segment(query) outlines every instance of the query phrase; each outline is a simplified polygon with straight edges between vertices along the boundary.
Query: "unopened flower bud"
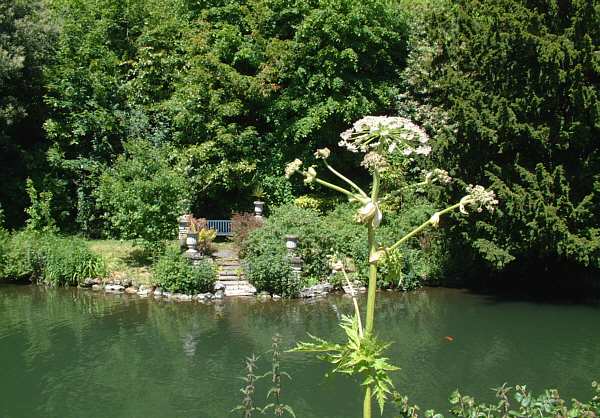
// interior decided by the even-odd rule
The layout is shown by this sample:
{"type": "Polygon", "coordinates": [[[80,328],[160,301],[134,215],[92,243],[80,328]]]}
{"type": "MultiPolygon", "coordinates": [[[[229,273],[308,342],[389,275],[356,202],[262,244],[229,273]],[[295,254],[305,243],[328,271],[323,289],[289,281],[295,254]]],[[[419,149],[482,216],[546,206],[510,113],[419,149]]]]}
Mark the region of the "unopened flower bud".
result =
{"type": "Polygon", "coordinates": [[[314,155],[318,159],[327,159],[330,155],[330,150],[327,148],[323,148],[321,149],[317,149],[317,150],[314,155]]]}
{"type": "Polygon", "coordinates": [[[305,178],[304,182],[305,184],[309,184],[315,181],[317,174],[316,170],[311,165],[305,173],[304,171],[305,178]]]}

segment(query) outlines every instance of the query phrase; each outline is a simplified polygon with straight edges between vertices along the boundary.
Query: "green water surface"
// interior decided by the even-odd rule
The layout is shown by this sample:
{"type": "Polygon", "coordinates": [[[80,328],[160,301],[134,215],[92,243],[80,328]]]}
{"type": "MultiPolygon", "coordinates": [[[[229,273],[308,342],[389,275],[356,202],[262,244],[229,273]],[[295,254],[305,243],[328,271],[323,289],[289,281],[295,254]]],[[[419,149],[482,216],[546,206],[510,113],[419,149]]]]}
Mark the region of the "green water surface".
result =
{"type": "MultiPolygon", "coordinates": [[[[230,410],[239,402],[243,359],[252,352],[263,355],[259,365],[266,373],[272,334],[280,333],[286,349],[309,333],[335,340],[342,336],[337,324],[340,315],[352,312],[351,300],[339,295],[312,301],[257,302],[253,300],[236,299],[217,304],[173,303],[73,289],[49,289],[32,286],[0,285],[0,418],[154,418],[231,417],[230,410]]],[[[447,409],[446,398],[455,387],[486,400],[492,400],[491,388],[504,383],[525,383],[536,391],[548,386],[557,387],[565,397],[591,398],[591,380],[600,379],[600,305],[592,304],[539,303],[477,295],[462,290],[430,289],[406,294],[380,293],[376,325],[383,340],[394,341],[389,353],[392,361],[402,369],[393,376],[398,389],[425,408],[447,409]]],[[[298,418],[342,418],[360,416],[361,394],[349,377],[324,377],[328,367],[308,355],[284,354],[282,368],[292,375],[293,381],[284,383],[284,401],[293,407],[298,418]]],[[[394,417],[392,407],[383,416],[394,417]]]]}

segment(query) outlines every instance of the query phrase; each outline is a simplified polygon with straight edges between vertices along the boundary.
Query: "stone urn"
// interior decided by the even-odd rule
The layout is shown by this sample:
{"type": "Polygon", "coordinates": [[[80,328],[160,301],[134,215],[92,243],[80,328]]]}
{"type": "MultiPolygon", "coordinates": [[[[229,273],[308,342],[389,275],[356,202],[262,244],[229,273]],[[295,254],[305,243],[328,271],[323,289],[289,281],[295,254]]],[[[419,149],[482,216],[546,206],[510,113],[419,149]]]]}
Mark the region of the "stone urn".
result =
{"type": "Polygon", "coordinates": [[[255,217],[260,218],[262,218],[264,209],[264,202],[260,201],[254,201],[254,209],[255,217]]]}
{"type": "Polygon", "coordinates": [[[197,248],[198,240],[198,233],[188,232],[186,236],[186,245],[188,249],[185,253],[194,253],[194,254],[198,252],[197,248]]]}
{"type": "Polygon", "coordinates": [[[289,254],[294,254],[298,246],[298,237],[294,235],[286,235],[285,238],[285,244],[289,254]]]}
{"type": "Polygon", "coordinates": [[[189,215],[182,215],[182,216],[178,218],[178,236],[180,247],[181,248],[186,248],[187,244],[186,241],[190,226],[189,215]]]}

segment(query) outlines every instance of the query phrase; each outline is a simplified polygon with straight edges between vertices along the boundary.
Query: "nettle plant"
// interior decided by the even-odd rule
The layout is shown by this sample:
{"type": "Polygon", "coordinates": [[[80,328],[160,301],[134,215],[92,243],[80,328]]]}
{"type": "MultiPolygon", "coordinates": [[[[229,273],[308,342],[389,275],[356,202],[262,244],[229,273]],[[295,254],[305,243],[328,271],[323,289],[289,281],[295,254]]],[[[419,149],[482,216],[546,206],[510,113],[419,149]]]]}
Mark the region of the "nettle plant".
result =
{"type": "Polygon", "coordinates": [[[369,249],[369,269],[368,294],[364,326],[357,302],[354,317],[343,317],[341,325],[347,336],[345,344],[335,344],[311,335],[312,342],[300,342],[292,351],[318,353],[319,357],[334,365],[334,372],[362,376],[362,384],[365,390],[363,409],[363,418],[372,418],[372,400],[375,398],[382,413],[386,401],[394,386],[388,372],[398,370],[384,355],[387,345],[378,340],[374,332],[374,321],[378,264],[386,261],[386,256],[396,253],[401,245],[428,227],[437,227],[442,216],[458,209],[462,213],[492,211],[498,203],[493,192],[478,185],[468,187],[466,195],[458,202],[432,214],[429,219],[388,247],[378,244],[376,232],[383,219],[382,203],[410,187],[420,187],[436,183],[449,184],[452,180],[446,171],[439,169],[428,172],[422,181],[410,184],[384,196],[381,192],[381,176],[389,167],[390,158],[404,158],[418,161],[431,153],[430,139],[424,130],[407,119],[399,117],[367,116],[354,123],[353,127],[342,133],[339,145],[354,153],[364,153],[361,165],[369,170],[372,175],[371,189],[369,195],[354,182],[332,167],[328,162],[331,152],[326,148],[317,150],[315,155],[327,169],[343,182],[343,187],[321,179],[315,165],[304,168],[301,160],[297,159],[287,165],[285,173],[288,178],[297,172],[302,175],[306,184],[316,183],[345,195],[359,206],[356,215],[356,220],[366,226],[369,249]]]}

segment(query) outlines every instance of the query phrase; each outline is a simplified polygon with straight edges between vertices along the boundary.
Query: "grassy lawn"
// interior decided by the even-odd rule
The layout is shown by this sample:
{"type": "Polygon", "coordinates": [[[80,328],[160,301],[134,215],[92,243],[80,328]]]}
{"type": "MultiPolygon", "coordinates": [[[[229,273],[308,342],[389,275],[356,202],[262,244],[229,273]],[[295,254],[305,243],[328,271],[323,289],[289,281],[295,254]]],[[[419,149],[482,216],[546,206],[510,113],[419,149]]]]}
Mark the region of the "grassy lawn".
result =
{"type": "Polygon", "coordinates": [[[109,275],[109,279],[130,279],[134,281],[138,284],[151,284],[151,260],[144,257],[140,248],[134,247],[132,243],[127,241],[113,240],[90,240],[88,243],[90,249],[94,252],[104,257],[108,265],[109,275]]]}
{"type": "MultiPolygon", "coordinates": [[[[151,272],[152,261],[144,256],[140,248],[134,247],[133,243],[129,241],[113,240],[88,240],[88,246],[92,251],[104,257],[108,267],[109,273],[109,279],[130,279],[138,284],[152,285],[151,272]]],[[[215,250],[233,250],[233,243],[221,238],[213,244],[215,250]]]]}

